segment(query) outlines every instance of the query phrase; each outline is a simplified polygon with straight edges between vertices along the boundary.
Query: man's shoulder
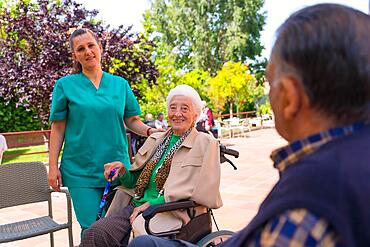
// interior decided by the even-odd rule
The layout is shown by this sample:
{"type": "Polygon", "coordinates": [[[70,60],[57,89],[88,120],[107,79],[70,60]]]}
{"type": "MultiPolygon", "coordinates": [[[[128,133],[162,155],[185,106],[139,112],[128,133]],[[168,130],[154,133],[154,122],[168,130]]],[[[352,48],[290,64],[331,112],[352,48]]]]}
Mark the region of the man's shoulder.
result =
{"type": "Polygon", "coordinates": [[[370,150],[370,125],[365,125],[364,127],[348,135],[339,138],[324,145],[318,151],[313,154],[313,156],[319,156],[318,162],[322,159],[328,158],[333,160],[339,161],[343,159],[349,159],[353,161],[364,159],[362,158],[370,159],[370,153],[367,151],[370,150]]]}

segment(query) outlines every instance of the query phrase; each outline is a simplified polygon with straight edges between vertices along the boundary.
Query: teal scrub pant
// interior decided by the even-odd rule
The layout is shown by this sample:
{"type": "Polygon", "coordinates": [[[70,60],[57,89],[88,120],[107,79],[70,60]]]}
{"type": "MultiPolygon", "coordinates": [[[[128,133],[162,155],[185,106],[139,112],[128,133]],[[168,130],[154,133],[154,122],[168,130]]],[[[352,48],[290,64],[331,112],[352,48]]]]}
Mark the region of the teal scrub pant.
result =
{"type": "Polygon", "coordinates": [[[81,238],[83,233],[91,224],[95,222],[104,190],[104,188],[100,188],[72,187],[68,187],[71,196],[76,217],[82,229],[81,234],[81,238]]]}

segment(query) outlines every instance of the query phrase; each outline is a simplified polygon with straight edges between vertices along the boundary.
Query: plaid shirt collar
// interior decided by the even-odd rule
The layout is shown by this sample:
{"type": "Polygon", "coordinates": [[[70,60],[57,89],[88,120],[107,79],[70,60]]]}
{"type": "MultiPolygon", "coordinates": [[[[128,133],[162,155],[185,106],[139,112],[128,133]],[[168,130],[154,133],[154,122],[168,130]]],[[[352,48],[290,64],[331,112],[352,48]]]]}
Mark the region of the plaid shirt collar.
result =
{"type": "Polygon", "coordinates": [[[278,169],[282,173],[287,167],[296,163],[302,157],[312,153],[318,149],[325,144],[338,138],[351,134],[356,131],[362,128],[366,124],[362,123],[354,123],[354,124],[342,127],[333,128],[310,136],[302,140],[298,140],[291,143],[281,148],[275,150],[271,153],[270,157],[274,163],[274,167],[278,169]]]}

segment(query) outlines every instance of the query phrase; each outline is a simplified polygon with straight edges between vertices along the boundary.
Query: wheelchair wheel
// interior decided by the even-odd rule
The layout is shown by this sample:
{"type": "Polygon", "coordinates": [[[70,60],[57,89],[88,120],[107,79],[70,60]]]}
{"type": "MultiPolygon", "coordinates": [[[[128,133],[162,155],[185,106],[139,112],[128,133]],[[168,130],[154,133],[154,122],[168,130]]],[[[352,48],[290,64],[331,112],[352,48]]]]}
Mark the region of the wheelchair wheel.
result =
{"type": "Polygon", "coordinates": [[[219,231],[210,233],[200,240],[197,244],[198,246],[207,247],[215,246],[228,239],[234,234],[234,232],[227,230],[221,230],[219,231]]]}

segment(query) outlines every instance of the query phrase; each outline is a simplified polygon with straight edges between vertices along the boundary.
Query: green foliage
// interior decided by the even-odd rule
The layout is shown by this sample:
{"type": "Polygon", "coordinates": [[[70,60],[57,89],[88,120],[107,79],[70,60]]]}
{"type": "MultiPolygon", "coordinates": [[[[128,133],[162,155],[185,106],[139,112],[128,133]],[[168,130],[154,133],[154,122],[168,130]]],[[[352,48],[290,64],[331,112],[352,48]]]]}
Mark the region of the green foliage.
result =
{"type": "Polygon", "coordinates": [[[28,131],[31,130],[41,130],[41,124],[39,120],[34,117],[36,116],[35,112],[28,110],[21,106],[17,107],[15,103],[11,101],[8,105],[2,100],[0,100],[0,132],[28,131]]]}
{"type": "Polygon", "coordinates": [[[258,109],[257,113],[258,115],[267,114],[272,114],[272,111],[271,106],[269,101],[267,101],[267,102],[259,106],[258,109]]]}
{"type": "Polygon", "coordinates": [[[161,62],[166,61],[166,63],[162,63],[159,67],[160,76],[157,81],[156,85],[140,89],[143,95],[143,97],[140,102],[141,107],[144,114],[149,113],[156,114],[160,112],[166,112],[166,98],[169,91],[177,85],[182,84],[186,84],[191,86],[197,90],[203,100],[207,101],[209,107],[217,112],[224,112],[225,109],[229,110],[235,107],[237,112],[253,110],[257,109],[259,104],[264,103],[264,88],[257,83],[255,76],[250,73],[249,68],[245,64],[232,62],[225,63],[224,67],[218,72],[216,76],[212,78],[207,71],[200,69],[193,70],[189,72],[181,74],[176,72],[172,63],[168,59],[161,62]]]}
{"type": "Polygon", "coordinates": [[[140,84],[138,90],[140,90],[142,97],[139,101],[141,109],[144,115],[148,113],[155,115],[161,112],[166,112],[166,98],[170,89],[174,87],[179,79],[176,73],[173,62],[169,57],[163,57],[157,59],[155,63],[158,69],[159,75],[157,79],[156,83],[151,86],[140,84]]]}
{"type": "Polygon", "coordinates": [[[258,61],[263,47],[260,43],[260,33],[265,22],[265,13],[261,12],[264,0],[190,0],[186,1],[180,0],[152,0],[151,9],[144,13],[144,28],[146,37],[154,38],[156,45],[153,55],[159,74],[156,85],[139,89],[143,96],[140,102],[144,113],[151,112],[151,113],[164,112],[166,107],[165,99],[170,89],[179,84],[187,84],[193,86],[212,109],[223,110],[227,104],[230,109],[234,103],[237,109],[254,109],[255,98],[259,96],[256,83],[263,80],[265,60],[258,61]],[[217,73],[227,61],[238,62],[240,68],[225,68],[223,72],[217,73]],[[246,61],[255,61],[250,70],[241,68],[246,61]],[[211,75],[216,77],[211,79],[211,75]]]}
{"type": "Polygon", "coordinates": [[[3,157],[2,164],[21,162],[41,161],[42,162],[47,163],[48,161],[48,155],[47,150],[45,145],[39,145],[37,146],[24,147],[16,148],[11,148],[4,152],[4,156],[9,155],[13,155],[10,157],[3,157]],[[36,152],[43,152],[45,153],[31,154],[26,155],[24,154],[30,153],[34,153],[36,152]]]}
{"type": "Polygon", "coordinates": [[[161,112],[166,112],[166,98],[170,90],[176,86],[180,84],[186,84],[192,86],[198,92],[202,99],[208,100],[208,82],[210,78],[209,73],[200,69],[194,70],[184,74],[176,74],[173,65],[172,67],[170,62],[164,66],[159,67],[160,69],[160,73],[164,75],[159,77],[157,81],[157,84],[142,90],[141,91],[144,96],[140,102],[141,107],[144,114],[151,113],[155,115],[161,112]]]}
{"type": "Polygon", "coordinates": [[[226,61],[240,61],[244,62],[252,60],[260,56],[263,48],[260,42],[260,33],[265,23],[265,13],[260,12],[264,2],[265,1],[259,0],[152,0],[152,4],[151,9],[146,12],[144,16],[144,27],[147,37],[154,37],[158,47],[155,57],[171,56],[177,69],[189,71],[198,68],[208,71],[213,75],[219,70],[226,61]]]}
{"type": "Polygon", "coordinates": [[[152,48],[154,44],[142,35],[137,35],[130,32],[130,27],[126,28],[122,26],[113,29],[108,26],[103,26],[102,22],[97,19],[97,10],[87,11],[82,5],[71,0],[9,0],[0,2],[0,97],[6,102],[16,102],[29,110],[33,111],[46,128],[48,121],[51,97],[55,81],[71,72],[72,64],[69,43],[69,38],[71,29],[79,26],[90,29],[96,33],[103,47],[102,62],[103,70],[112,72],[128,80],[136,95],[140,96],[139,88],[155,83],[158,73],[151,59],[152,48]]]}
{"type": "Polygon", "coordinates": [[[241,107],[246,104],[249,104],[262,94],[263,96],[263,89],[257,86],[257,81],[254,75],[249,72],[248,66],[239,62],[238,63],[232,62],[227,62],[217,74],[215,77],[210,80],[209,95],[216,108],[219,112],[223,111],[225,104],[229,104],[230,113],[232,113],[233,106],[231,105],[235,104],[237,108],[237,112],[239,112],[241,107]]]}
{"type": "Polygon", "coordinates": [[[202,100],[210,101],[209,100],[208,92],[210,76],[208,72],[201,69],[195,69],[185,74],[179,78],[179,83],[177,84],[186,84],[193,87],[199,94],[202,100]]]}
{"type": "Polygon", "coordinates": [[[251,64],[250,67],[251,67],[250,69],[255,76],[257,80],[258,84],[259,85],[263,85],[263,84],[266,80],[265,76],[265,72],[267,65],[268,62],[266,58],[261,59],[263,60],[258,60],[251,64]]]}

